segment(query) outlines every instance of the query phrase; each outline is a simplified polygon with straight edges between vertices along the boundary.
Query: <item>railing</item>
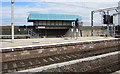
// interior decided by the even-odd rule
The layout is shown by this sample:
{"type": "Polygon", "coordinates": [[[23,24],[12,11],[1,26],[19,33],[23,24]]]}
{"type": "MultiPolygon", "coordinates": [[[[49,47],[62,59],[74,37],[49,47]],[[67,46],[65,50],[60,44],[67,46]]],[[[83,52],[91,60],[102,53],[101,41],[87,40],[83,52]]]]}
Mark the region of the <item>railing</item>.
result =
{"type": "Polygon", "coordinates": [[[39,34],[36,33],[32,30],[28,30],[28,34],[33,38],[35,38],[39,37],[39,34]]]}

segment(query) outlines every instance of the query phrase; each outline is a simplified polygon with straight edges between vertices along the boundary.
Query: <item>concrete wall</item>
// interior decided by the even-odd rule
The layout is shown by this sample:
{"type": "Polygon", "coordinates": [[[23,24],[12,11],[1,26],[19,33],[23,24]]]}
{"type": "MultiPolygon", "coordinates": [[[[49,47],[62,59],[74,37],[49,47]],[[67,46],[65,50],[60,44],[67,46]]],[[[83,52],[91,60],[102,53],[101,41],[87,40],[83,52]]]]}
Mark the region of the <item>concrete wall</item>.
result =
{"type": "MultiPolygon", "coordinates": [[[[91,36],[91,27],[89,26],[82,26],[78,28],[77,36],[82,37],[80,36],[86,37],[87,36],[91,36]],[[81,35],[81,33],[82,33],[82,34],[81,35]]],[[[98,26],[100,27],[96,26],[98,27],[95,26],[93,30],[94,36],[99,36],[107,34],[106,33],[106,27],[104,27],[98,26]]],[[[71,31],[71,29],[69,29],[65,36],[69,36],[73,35],[73,33],[76,33],[74,29],[72,33],[71,31]]],[[[75,34],[75,36],[76,36],[76,35],[75,34]]]]}
{"type": "MultiPolygon", "coordinates": [[[[84,37],[89,36],[91,36],[91,27],[89,26],[82,26],[80,27],[79,28],[79,32],[78,30],[77,36],[81,36],[80,30],[82,33],[83,38],[84,37]]],[[[16,26],[15,29],[15,35],[23,34],[27,34],[26,28],[29,29],[34,29],[34,27],[32,26],[26,26],[28,27],[24,26],[16,26]],[[18,31],[20,28],[20,32],[18,31]]],[[[106,27],[98,26],[100,27],[96,26],[94,28],[94,36],[96,36],[105,35],[106,33],[106,27]]],[[[2,35],[11,35],[11,27],[9,26],[6,26],[2,27],[1,32],[2,30],[2,35]]],[[[72,35],[71,32],[71,28],[70,28],[65,35],[66,37],[67,35],[67,37],[72,35]]],[[[57,31],[58,30],[54,31],[57,32],[57,31]]],[[[60,31],[63,32],[65,31],[60,31]]],[[[62,29],[61,28],[61,30],[62,30],[62,29]]],[[[64,29],[63,28],[63,30],[64,30],[64,29]]],[[[49,31],[48,30],[48,32],[49,32],[49,31]]],[[[53,31],[53,33],[54,33],[54,32],[53,31]]]]}
{"type": "MultiPolygon", "coordinates": [[[[33,29],[33,26],[26,26],[28,27],[24,26],[15,26],[15,31],[14,29],[15,35],[22,35],[20,34],[24,35],[27,34],[27,29],[33,29]]],[[[0,26],[1,29],[0,30],[2,33],[0,35],[11,35],[11,26],[0,26]]]]}

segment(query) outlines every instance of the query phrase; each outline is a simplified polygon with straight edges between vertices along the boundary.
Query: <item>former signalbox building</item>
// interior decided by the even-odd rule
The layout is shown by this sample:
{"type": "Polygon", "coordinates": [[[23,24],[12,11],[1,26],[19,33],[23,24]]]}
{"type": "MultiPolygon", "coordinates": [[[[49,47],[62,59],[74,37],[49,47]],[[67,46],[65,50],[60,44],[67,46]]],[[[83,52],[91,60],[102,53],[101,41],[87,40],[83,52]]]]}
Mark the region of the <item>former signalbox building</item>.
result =
{"type": "Polygon", "coordinates": [[[74,15],[60,14],[30,14],[28,17],[28,22],[33,22],[34,29],[31,31],[29,32],[34,32],[34,33],[39,35],[41,37],[59,37],[66,36],[70,36],[71,32],[70,34],[70,30],[72,27],[72,22],[74,22],[77,18],[80,23],[82,18],[80,18],[82,17],[78,15],[74,15]]]}

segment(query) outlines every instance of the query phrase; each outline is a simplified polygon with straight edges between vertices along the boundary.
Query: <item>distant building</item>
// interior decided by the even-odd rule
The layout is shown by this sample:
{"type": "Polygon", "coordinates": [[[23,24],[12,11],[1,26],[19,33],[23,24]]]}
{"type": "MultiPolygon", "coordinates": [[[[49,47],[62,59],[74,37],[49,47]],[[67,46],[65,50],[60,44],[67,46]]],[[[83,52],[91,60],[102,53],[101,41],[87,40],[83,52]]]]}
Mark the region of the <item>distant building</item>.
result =
{"type": "Polygon", "coordinates": [[[54,35],[54,37],[69,36],[70,32],[69,34],[71,27],[72,29],[72,22],[76,20],[77,19],[81,22],[82,19],[81,16],[77,15],[73,15],[61,14],[30,14],[28,17],[28,22],[33,22],[34,29],[33,30],[37,35],[38,33],[40,37],[53,37],[54,35]]]}

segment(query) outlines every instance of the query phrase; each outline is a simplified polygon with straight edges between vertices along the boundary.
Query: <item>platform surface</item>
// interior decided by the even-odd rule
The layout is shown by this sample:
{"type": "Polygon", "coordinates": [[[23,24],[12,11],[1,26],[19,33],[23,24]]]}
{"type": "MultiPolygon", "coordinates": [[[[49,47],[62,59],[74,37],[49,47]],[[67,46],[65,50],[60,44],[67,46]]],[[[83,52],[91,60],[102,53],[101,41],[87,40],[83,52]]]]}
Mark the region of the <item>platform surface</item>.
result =
{"type": "Polygon", "coordinates": [[[0,48],[16,47],[21,46],[35,45],[47,44],[56,43],[70,42],[73,42],[86,41],[98,40],[105,39],[113,39],[113,37],[80,37],[76,39],[74,38],[68,37],[70,38],[41,38],[27,39],[14,39],[12,42],[11,39],[1,39],[0,42],[0,48]]]}

